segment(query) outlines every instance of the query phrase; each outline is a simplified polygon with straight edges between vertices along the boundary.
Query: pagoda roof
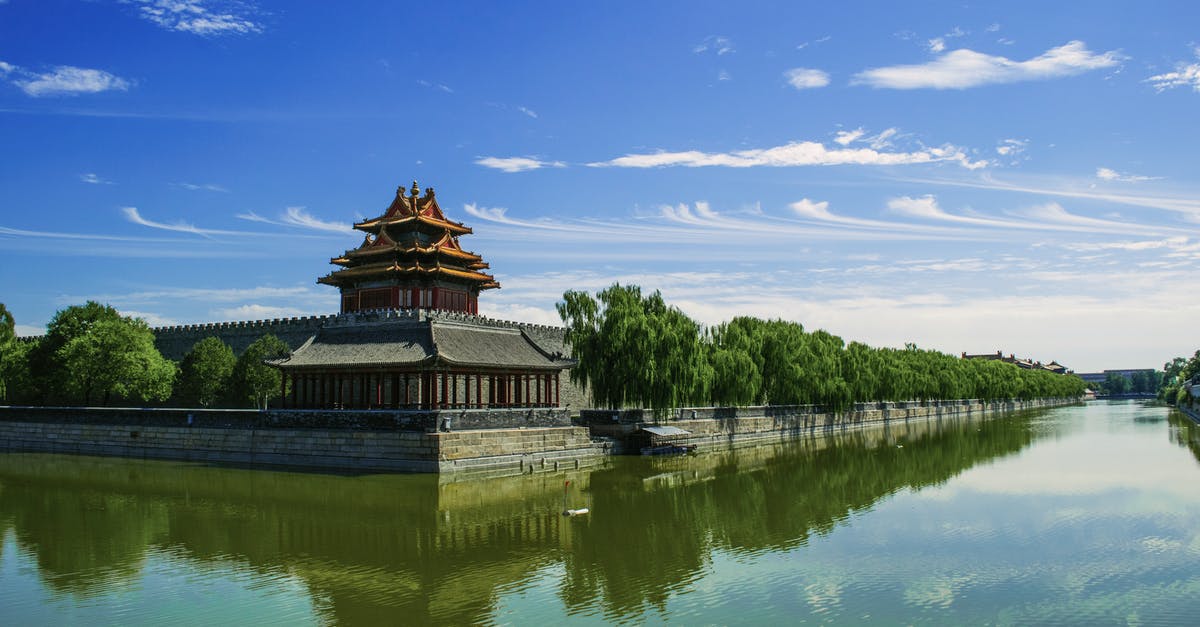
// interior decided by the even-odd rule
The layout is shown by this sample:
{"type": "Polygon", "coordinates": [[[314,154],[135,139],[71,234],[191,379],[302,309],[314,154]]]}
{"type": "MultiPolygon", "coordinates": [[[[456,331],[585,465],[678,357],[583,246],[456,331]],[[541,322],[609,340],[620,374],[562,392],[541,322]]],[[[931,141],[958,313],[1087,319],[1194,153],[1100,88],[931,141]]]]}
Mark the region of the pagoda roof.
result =
{"type": "Polygon", "coordinates": [[[478,288],[483,290],[500,287],[492,275],[465,268],[436,264],[425,264],[418,261],[401,262],[393,261],[381,263],[364,265],[338,270],[318,279],[319,283],[338,285],[344,281],[375,278],[385,279],[394,277],[415,276],[426,278],[442,276],[454,279],[479,283],[478,288]]]}
{"type": "Polygon", "coordinates": [[[386,367],[460,366],[500,370],[505,369],[560,370],[574,366],[575,361],[560,354],[548,353],[519,328],[488,326],[464,322],[430,319],[416,321],[400,319],[381,324],[355,324],[322,328],[288,357],[269,361],[273,365],[284,369],[386,367]]]}
{"type": "Polygon", "coordinates": [[[353,258],[367,257],[391,253],[403,255],[424,254],[440,254],[469,262],[479,262],[483,260],[479,255],[463,250],[451,233],[445,232],[440,240],[434,243],[424,246],[415,241],[407,245],[396,242],[388,233],[386,229],[382,229],[377,236],[373,237],[368,234],[359,248],[348,251],[340,257],[331,259],[331,263],[342,265],[350,264],[353,258]]]}
{"type": "Polygon", "coordinates": [[[472,234],[472,230],[461,223],[448,220],[438,204],[432,187],[427,188],[424,196],[420,196],[420,189],[414,180],[410,196],[406,196],[403,187],[398,188],[396,196],[382,215],[354,224],[355,229],[374,232],[385,226],[399,226],[409,228],[418,228],[425,225],[439,229],[445,229],[457,234],[472,234]]]}

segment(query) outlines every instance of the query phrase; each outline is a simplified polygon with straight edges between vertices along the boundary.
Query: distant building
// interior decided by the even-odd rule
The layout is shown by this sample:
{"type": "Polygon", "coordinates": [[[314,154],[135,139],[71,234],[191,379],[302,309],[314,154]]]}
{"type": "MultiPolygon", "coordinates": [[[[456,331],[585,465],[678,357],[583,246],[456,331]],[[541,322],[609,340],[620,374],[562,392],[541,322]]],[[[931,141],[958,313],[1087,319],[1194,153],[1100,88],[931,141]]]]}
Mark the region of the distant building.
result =
{"type": "Polygon", "coordinates": [[[994,353],[980,354],[969,354],[965,352],[961,353],[961,359],[972,359],[995,360],[1013,364],[1020,368],[1032,370],[1036,369],[1049,371],[1058,374],[1072,374],[1071,370],[1054,360],[1048,363],[1044,364],[1039,361],[1023,358],[1017,358],[1012,354],[1005,356],[1000,350],[994,353]]]}

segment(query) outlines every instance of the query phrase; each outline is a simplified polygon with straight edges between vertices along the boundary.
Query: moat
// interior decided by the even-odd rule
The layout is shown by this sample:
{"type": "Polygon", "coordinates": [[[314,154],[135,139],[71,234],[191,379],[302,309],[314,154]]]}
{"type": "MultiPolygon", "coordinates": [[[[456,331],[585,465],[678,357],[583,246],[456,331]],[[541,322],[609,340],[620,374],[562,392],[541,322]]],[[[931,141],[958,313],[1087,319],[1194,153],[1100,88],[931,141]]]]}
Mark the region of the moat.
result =
{"type": "Polygon", "coordinates": [[[1200,580],[1200,426],[1167,408],[1120,400],[981,419],[902,425],[671,459],[613,458],[601,467],[566,473],[461,481],[435,475],[336,475],[206,466],[201,464],[23,453],[0,453],[0,622],[7,624],[242,624],[605,623],[762,624],[788,622],[895,624],[1191,624],[1200,580]],[[567,506],[591,508],[588,516],[563,518],[565,481],[567,506]]]}

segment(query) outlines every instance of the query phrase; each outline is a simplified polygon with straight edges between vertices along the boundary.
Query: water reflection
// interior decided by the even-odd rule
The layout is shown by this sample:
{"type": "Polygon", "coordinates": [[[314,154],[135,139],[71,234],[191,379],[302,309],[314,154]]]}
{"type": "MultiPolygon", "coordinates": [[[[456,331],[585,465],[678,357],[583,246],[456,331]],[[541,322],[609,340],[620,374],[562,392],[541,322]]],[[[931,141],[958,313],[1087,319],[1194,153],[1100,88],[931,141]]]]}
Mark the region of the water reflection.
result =
{"type": "Polygon", "coordinates": [[[1189,450],[1199,464],[1200,462],[1200,425],[1179,411],[1171,411],[1168,417],[1170,428],[1169,434],[1172,440],[1177,444],[1189,450]]]}
{"type": "Polygon", "coordinates": [[[803,546],[900,490],[940,484],[974,465],[1018,452],[1035,438],[1030,415],[1001,420],[912,424],[679,459],[619,459],[604,469],[570,474],[447,483],[429,475],[351,477],[205,467],[186,464],[28,454],[0,455],[0,537],[13,536],[18,551],[36,565],[37,578],[52,597],[86,605],[119,603],[125,591],[151,586],[164,558],[197,578],[230,576],[260,589],[299,583],[317,620],[350,624],[390,622],[475,623],[493,621],[500,596],[537,587],[549,568],[565,571],[555,590],[567,613],[598,615],[611,620],[634,619],[648,610],[664,612],[668,598],[713,570],[714,552],[751,556],[803,546]],[[562,480],[570,479],[570,505],[593,508],[589,518],[562,518],[562,480]]]}

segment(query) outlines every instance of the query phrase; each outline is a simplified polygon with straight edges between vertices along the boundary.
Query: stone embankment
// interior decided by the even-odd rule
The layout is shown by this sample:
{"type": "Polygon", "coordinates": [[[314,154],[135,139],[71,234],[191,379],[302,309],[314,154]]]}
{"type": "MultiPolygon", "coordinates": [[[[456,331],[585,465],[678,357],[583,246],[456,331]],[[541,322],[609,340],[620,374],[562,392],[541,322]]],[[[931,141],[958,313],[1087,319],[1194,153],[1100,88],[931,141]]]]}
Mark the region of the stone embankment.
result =
{"type": "Polygon", "coordinates": [[[606,453],[604,445],[593,443],[586,428],[570,425],[565,410],[414,412],[325,412],[226,410],[161,410],[145,409],[0,407],[0,450],[48,452],[217,463],[283,466],[357,472],[465,472],[485,474],[514,474],[575,468],[602,462],[606,453]],[[431,425],[441,424],[440,418],[450,418],[452,431],[437,431],[431,425]],[[487,428],[503,420],[509,428],[487,428]],[[476,428],[459,430],[463,424],[475,424],[476,428]]]}
{"type": "MultiPolygon", "coordinates": [[[[472,475],[509,475],[579,468],[603,463],[607,456],[621,451],[623,441],[640,427],[654,423],[646,410],[603,411],[586,409],[580,417],[587,426],[573,425],[565,409],[531,409],[420,411],[195,410],[174,409],[0,407],[0,451],[30,451],[231,464],[266,465],[357,472],[431,472],[472,475]]],[[[858,404],[846,412],[826,412],[811,406],[785,406],[678,409],[662,422],[690,431],[689,442],[705,450],[822,435],[874,426],[938,421],[953,418],[985,418],[1006,413],[1076,403],[1076,398],[997,402],[963,401],[858,404]]]]}
{"type": "Polygon", "coordinates": [[[701,449],[784,440],[830,431],[849,430],[897,422],[924,421],[963,417],[988,417],[1018,411],[1061,406],[1080,402],[1079,398],[1048,398],[1031,400],[983,401],[972,399],[945,401],[860,403],[843,412],[829,412],[818,406],[766,406],[715,408],[684,408],[671,412],[666,418],[655,421],[650,410],[585,410],[580,416],[596,435],[610,436],[620,443],[643,425],[665,424],[689,431],[691,435],[683,443],[696,444],[701,449]]]}

